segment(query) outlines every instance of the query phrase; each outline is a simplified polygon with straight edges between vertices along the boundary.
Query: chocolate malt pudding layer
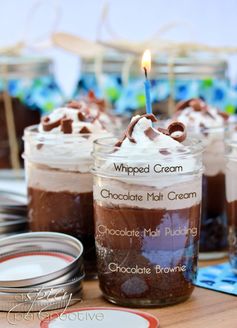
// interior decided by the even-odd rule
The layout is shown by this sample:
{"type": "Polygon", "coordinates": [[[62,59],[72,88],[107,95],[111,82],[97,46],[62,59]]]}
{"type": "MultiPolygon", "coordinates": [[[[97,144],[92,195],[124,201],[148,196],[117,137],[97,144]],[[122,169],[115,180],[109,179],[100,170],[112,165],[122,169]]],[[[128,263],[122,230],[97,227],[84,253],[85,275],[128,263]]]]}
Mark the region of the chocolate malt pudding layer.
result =
{"type": "Polygon", "coordinates": [[[177,119],[185,124],[190,134],[196,134],[200,137],[201,136],[205,145],[205,149],[203,154],[204,170],[203,182],[202,217],[201,224],[200,247],[200,258],[205,259],[220,258],[226,255],[227,247],[227,221],[225,203],[225,169],[224,146],[224,136],[225,128],[229,119],[227,114],[222,112],[215,108],[208,105],[200,99],[191,99],[177,104],[177,110],[174,116],[175,121],[177,119]]]}
{"type": "Polygon", "coordinates": [[[118,141],[110,138],[104,138],[95,142],[93,155],[95,159],[94,166],[94,211],[97,258],[100,287],[106,299],[119,305],[139,307],[150,306],[163,306],[180,302],[185,300],[191,295],[196,274],[198,251],[200,220],[201,186],[202,167],[200,143],[186,139],[186,131],[183,123],[174,122],[166,129],[154,129],[153,124],[156,120],[153,115],[134,116],[122,139],[118,141]]]}
{"type": "Polygon", "coordinates": [[[50,115],[43,118],[41,124],[35,127],[31,127],[25,130],[25,162],[28,190],[30,227],[32,231],[49,231],[60,232],[68,234],[78,238],[83,243],[84,249],[84,258],[87,279],[97,275],[94,234],[93,211],[92,180],[90,169],[92,163],[91,154],[93,141],[99,137],[109,135],[105,127],[105,120],[106,114],[98,105],[83,101],[72,101],[65,107],[55,109],[50,115]],[[99,120],[102,114],[103,120],[99,120]]]}

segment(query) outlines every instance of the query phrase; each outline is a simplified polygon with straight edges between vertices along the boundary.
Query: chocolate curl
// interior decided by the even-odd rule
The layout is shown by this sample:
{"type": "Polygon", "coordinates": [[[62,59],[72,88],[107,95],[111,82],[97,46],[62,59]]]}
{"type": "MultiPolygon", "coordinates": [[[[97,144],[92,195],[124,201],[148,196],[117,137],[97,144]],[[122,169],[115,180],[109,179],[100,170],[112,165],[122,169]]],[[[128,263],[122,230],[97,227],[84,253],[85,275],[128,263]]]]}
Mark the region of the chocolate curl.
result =
{"type": "Polygon", "coordinates": [[[186,108],[188,107],[192,107],[195,111],[205,111],[207,110],[207,106],[203,100],[198,98],[191,98],[191,99],[184,101],[180,101],[176,106],[176,112],[181,111],[186,108]]]}
{"type": "Polygon", "coordinates": [[[78,113],[78,117],[79,121],[86,121],[86,117],[84,113],[80,111],[78,113]]]}
{"type": "Polygon", "coordinates": [[[150,127],[144,131],[145,135],[152,141],[156,139],[159,135],[159,133],[151,127],[150,127]]]}
{"type": "Polygon", "coordinates": [[[71,119],[67,118],[63,118],[61,121],[61,131],[65,134],[71,134],[72,132],[72,123],[73,121],[71,119]]]}
{"type": "Polygon", "coordinates": [[[61,125],[61,121],[64,117],[57,120],[53,122],[50,122],[50,118],[47,116],[45,117],[43,117],[41,123],[42,121],[43,130],[47,132],[48,132],[55,128],[60,126],[61,125]]]}
{"type": "Polygon", "coordinates": [[[164,134],[169,136],[169,131],[167,129],[163,128],[158,128],[158,131],[164,134]]]}
{"type": "MultiPolygon", "coordinates": [[[[127,128],[125,132],[123,137],[115,143],[114,147],[121,147],[121,146],[123,142],[126,138],[126,137],[128,138],[130,142],[136,143],[136,141],[131,135],[135,126],[140,119],[144,117],[151,120],[153,122],[154,122],[158,121],[154,115],[152,114],[146,114],[142,115],[136,119],[135,119],[131,122],[130,123],[127,128]]],[[[146,131],[150,129],[149,128],[143,132],[146,134],[146,131]]]]}
{"type": "Polygon", "coordinates": [[[229,114],[225,112],[219,111],[218,114],[225,120],[223,121],[228,121],[229,117],[229,114]]]}
{"type": "Polygon", "coordinates": [[[196,99],[193,98],[183,101],[178,102],[176,106],[176,111],[180,111],[188,107],[189,107],[190,101],[194,100],[196,99]]]}
{"type": "Polygon", "coordinates": [[[174,122],[169,125],[168,130],[170,137],[171,137],[175,140],[179,142],[183,142],[186,138],[186,129],[183,123],[179,122],[174,122]]]}
{"type": "Polygon", "coordinates": [[[127,137],[128,138],[130,142],[136,143],[135,139],[132,137],[132,133],[136,124],[137,124],[140,119],[145,118],[149,119],[153,122],[157,122],[158,121],[154,115],[152,114],[145,114],[143,115],[142,115],[136,119],[135,119],[131,122],[130,123],[128,126],[126,131],[125,132],[125,137],[127,137]]]}
{"type": "Polygon", "coordinates": [[[92,132],[85,126],[83,127],[82,127],[79,133],[87,134],[92,132]]]}
{"type": "Polygon", "coordinates": [[[75,100],[71,100],[71,101],[67,103],[66,107],[68,108],[77,109],[81,109],[82,106],[80,102],[75,100]]]}
{"type": "Polygon", "coordinates": [[[106,106],[106,103],[104,99],[100,99],[96,97],[94,91],[90,90],[89,90],[88,94],[88,98],[89,102],[95,103],[99,108],[102,111],[104,111],[106,106]]]}

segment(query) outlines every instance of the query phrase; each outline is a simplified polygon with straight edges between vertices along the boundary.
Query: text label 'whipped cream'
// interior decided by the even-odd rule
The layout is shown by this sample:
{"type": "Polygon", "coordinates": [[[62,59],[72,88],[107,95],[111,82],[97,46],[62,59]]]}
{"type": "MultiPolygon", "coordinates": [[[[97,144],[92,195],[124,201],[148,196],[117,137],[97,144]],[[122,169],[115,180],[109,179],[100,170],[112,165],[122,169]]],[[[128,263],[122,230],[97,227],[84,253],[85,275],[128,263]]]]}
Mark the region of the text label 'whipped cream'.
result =
{"type": "Polygon", "coordinates": [[[130,166],[126,164],[121,163],[117,164],[118,163],[113,163],[115,172],[118,172],[127,174],[128,176],[132,175],[134,176],[142,174],[145,174],[153,172],[158,174],[161,173],[182,173],[183,171],[183,166],[181,165],[175,165],[165,166],[162,164],[157,163],[153,165],[148,164],[143,166],[130,166]]]}

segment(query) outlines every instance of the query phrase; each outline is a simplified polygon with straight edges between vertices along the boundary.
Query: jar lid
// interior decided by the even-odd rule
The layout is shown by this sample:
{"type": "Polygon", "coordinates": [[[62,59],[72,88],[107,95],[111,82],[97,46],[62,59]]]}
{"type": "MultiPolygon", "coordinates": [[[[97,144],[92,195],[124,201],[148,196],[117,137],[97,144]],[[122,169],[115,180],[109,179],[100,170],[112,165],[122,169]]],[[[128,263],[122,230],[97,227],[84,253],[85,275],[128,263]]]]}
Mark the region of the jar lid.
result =
{"type": "Polygon", "coordinates": [[[82,260],[83,245],[75,238],[64,234],[49,232],[32,232],[5,238],[0,241],[0,311],[22,312],[52,310],[62,308],[73,304],[81,300],[82,291],[82,287],[81,283],[84,277],[84,268],[82,260]]]}
{"type": "Polygon", "coordinates": [[[26,203],[26,199],[25,195],[20,194],[11,192],[10,191],[0,190],[0,235],[1,239],[4,235],[8,235],[14,233],[26,232],[28,230],[27,209],[26,203]]]}
{"type": "Polygon", "coordinates": [[[8,312],[8,311],[15,312],[28,312],[43,311],[54,310],[64,308],[79,302],[82,300],[82,282],[84,275],[79,277],[75,277],[67,282],[53,286],[49,286],[46,284],[42,286],[33,287],[25,288],[0,288],[0,310],[8,312]]]}
{"type": "Polygon", "coordinates": [[[143,328],[159,328],[159,322],[157,318],[147,313],[135,310],[132,310],[124,308],[95,307],[94,307],[84,308],[68,310],[61,313],[56,313],[49,317],[44,319],[41,323],[40,328],[61,328],[62,326],[65,328],[72,328],[76,327],[85,328],[95,327],[110,328],[130,327],[143,328]]]}
{"type": "Polygon", "coordinates": [[[5,213],[1,213],[0,211],[0,234],[10,233],[13,232],[26,231],[28,226],[28,221],[26,217],[19,215],[5,213]]]}
{"type": "MultiPolygon", "coordinates": [[[[221,78],[225,78],[227,73],[228,66],[226,61],[216,56],[196,56],[180,56],[176,57],[162,56],[153,56],[152,67],[149,77],[156,79],[169,78],[171,74],[175,76],[175,78],[188,78],[197,79],[210,77],[221,78]]],[[[101,73],[109,73],[121,75],[125,64],[130,76],[141,76],[141,58],[136,57],[134,56],[116,53],[109,53],[100,59],[101,73]]],[[[95,59],[87,58],[82,58],[82,72],[91,73],[95,73],[95,59]]],[[[98,71],[98,62],[96,66],[98,71]]]]}
{"type": "Polygon", "coordinates": [[[43,284],[52,281],[52,282],[60,278],[64,281],[65,276],[76,268],[81,268],[82,264],[82,257],[83,247],[80,241],[73,237],[64,234],[48,232],[34,232],[30,233],[25,233],[18,235],[1,239],[0,242],[0,287],[28,287],[43,284]]]}
{"type": "Polygon", "coordinates": [[[23,77],[35,78],[41,76],[48,75],[52,73],[52,60],[48,58],[40,57],[18,56],[0,56],[0,78],[4,78],[7,79],[12,78],[19,79],[23,77]]]}

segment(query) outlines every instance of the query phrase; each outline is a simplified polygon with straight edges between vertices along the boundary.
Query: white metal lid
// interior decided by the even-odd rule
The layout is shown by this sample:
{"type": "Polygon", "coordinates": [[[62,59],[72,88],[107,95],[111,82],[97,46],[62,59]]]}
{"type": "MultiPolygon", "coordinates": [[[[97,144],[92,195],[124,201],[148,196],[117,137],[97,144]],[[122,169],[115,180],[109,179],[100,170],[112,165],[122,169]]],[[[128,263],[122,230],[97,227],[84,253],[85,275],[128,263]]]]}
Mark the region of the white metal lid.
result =
{"type": "Polygon", "coordinates": [[[81,283],[84,277],[84,268],[82,258],[83,247],[79,240],[65,234],[46,232],[33,232],[5,238],[0,241],[0,311],[22,312],[41,311],[53,310],[67,307],[81,300],[82,291],[82,287],[81,283]]]}
{"type": "Polygon", "coordinates": [[[157,318],[147,313],[135,310],[128,309],[124,308],[94,307],[89,308],[85,308],[68,310],[61,313],[56,313],[49,317],[44,319],[41,323],[40,327],[43,328],[86,328],[96,328],[94,327],[109,328],[133,327],[140,328],[159,328],[159,322],[157,318]]]}
{"type": "Polygon", "coordinates": [[[0,287],[28,287],[36,285],[40,285],[67,275],[67,274],[76,268],[74,267],[81,268],[83,247],[80,241],[73,237],[64,234],[47,232],[33,232],[31,233],[26,233],[10,237],[4,238],[0,240],[0,287]]]}

